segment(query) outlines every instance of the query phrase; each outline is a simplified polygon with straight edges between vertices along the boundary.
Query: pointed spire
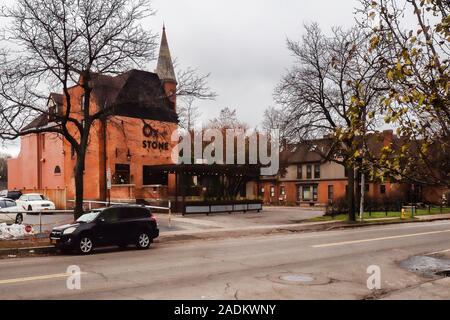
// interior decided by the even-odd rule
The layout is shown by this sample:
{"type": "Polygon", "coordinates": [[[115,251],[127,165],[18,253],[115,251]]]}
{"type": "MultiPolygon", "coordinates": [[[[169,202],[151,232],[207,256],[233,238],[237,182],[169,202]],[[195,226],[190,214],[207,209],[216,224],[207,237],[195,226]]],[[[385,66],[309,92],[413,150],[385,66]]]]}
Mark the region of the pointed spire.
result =
{"type": "Polygon", "coordinates": [[[176,77],[172,60],[166,34],[165,24],[163,24],[163,30],[161,43],[159,56],[157,66],[156,72],[162,81],[172,81],[176,82],[176,77]]]}

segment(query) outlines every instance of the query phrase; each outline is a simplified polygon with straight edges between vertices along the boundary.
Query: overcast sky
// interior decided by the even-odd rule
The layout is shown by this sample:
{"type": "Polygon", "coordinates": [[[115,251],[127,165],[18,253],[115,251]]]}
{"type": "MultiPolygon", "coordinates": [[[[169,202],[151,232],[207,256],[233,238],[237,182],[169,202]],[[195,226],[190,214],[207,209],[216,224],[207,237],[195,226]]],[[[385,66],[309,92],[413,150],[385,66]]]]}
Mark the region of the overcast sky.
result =
{"type": "MultiPolygon", "coordinates": [[[[164,21],[166,25],[169,43],[173,56],[183,65],[197,68],[203,73],[211,73],[210,86],[220,96],[214,101],[202,101],[198,103],[204,121],[216,116],[223,107],[237,108],[240,119],[255,127],[261,123],[264,110],[273,104],[272,93],[275,86],[285,71],[292,63],[292,58],[286,48],[286,38],[299,39],[303,33],[303,23],[319,22],[324,31],[329,31],[333,25],[350,26],[354,21],[353,12],[358,0],[337,1],[333,0],[153,0],[153,6],[158,12],[144,23],[146,27],[160,33],[164,21]]],[[[150,62],[144,68],[150,71],[155,69],[156,62],[150,62]]],[[[17,148],[7,147],[11,153],[17,153],[17,148]]],[[[3,3],[11,3],[15,0],[0,0],[3,3]]]]}

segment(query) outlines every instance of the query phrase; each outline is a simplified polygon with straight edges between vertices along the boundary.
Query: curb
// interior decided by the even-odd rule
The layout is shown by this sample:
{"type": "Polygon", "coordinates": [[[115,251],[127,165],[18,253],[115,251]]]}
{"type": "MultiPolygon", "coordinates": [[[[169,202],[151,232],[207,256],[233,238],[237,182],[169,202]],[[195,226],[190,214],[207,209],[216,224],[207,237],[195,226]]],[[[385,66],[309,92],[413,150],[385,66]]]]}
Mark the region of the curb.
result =
{"type": "MultiPolygon", "coordinates": [[[[435,219],[419,219],[412,221],[389,221],[369,222],[362,224],[350,224],[343,222],[334,221],[314,224],[308,224],[288,225],[285,227],[281,226],[252,229],[232,229],[224,230],[216,229],[213,231],[207,231],[186,233],[172,234],[167,235],[163,234],[154,242],[161,244],[173,242],[213,239],[239,238],[243,237],[268,235],[288,233],[329,231],[343,229],[362,228],[376,226],[400,224],[423,223],[438,221],[450,220],[450,218],[437,218],[435,219]]],[[[13,248],[0,249],[0,259],[10,256],[26,256],[52,254],[56,253],[57,249],[53,246],[43,246],[39,247],[13,248]]]]}
{"type": "Polygon", "coordinates": [[[16,256],[31,255],[36,254],[48,254],[55,253],[57,249],[53,246],[42,246],[40,247],[34,247],[18,248],[14,248],[0,249],[0,258],[7,256],[13,255],[16,256]]]}
{"type": "Polygon", "coordinates": [[[312,225],[304,224],[299,224],[295,226],[282,226],[253,229],[219,230],[190,233],[183,233],[167,235],[162,234],[156,243],[162,243],[182,241],[202,240],[209,239],[215,239],[234,238],[252,236],[278,234],[286,233],[309,232],[332,231],[332,230],[362,228],[377,226],[401,224],[424,223],[437,221],[450,220],[450,218],[437,218],[435,219],[426,219],[410,221],[389,221],[369,222],[362,224],[349,224],[344,222],[334,221],[312,225]]]}

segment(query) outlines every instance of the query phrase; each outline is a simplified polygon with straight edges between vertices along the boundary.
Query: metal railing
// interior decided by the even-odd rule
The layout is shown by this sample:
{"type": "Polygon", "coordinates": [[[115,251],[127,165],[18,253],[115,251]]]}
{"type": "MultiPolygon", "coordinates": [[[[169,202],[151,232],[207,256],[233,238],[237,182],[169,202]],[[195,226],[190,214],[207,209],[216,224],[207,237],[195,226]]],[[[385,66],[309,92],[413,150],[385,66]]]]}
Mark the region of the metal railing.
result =
{"type": "Polygon", "coordinates": [[[0,214],[5,215],[14,222],[18,214],[20,214],[23,216],[27,215],[28,216],[32,216],[36,215],[38,217],[38,221],[35,223],[25,223],[26,226],[32,226],[35,230],[38,226],[39,234],[43,234],[43,227],[48,226],[53,226],[58,225],[62,223],[67,223],[71,222],[67,220],[55,221],[47,224],[43,222],[43,216],[49,216],[73,214],[73,210],[45,210],[43,211],[25,211],[5,212],[1,212],[0,214]]]}
{"type": "MultiPolygon", "coordinates": [[[[169,219],[168,224],[169,228],[172,228],[172,205],[170,200],[168,203],[168,207],[153,206],[143,205],[143,206],[152,210],[156,210],[167,211],[169,216],[169,219]]],[[[131,204],[129,203],[110,202],[100,201],[95,201],[97,200],[92,201],[88,200],[83,200],[83,206],[85,205],[84,204],[88,204],[88,208],[89,210],[93,210],[92,204],[98,204],[107,206],[122,205],[131,204]]],[[[75,200],[68,200],[68,202],[75,203],[75,200]]]]}

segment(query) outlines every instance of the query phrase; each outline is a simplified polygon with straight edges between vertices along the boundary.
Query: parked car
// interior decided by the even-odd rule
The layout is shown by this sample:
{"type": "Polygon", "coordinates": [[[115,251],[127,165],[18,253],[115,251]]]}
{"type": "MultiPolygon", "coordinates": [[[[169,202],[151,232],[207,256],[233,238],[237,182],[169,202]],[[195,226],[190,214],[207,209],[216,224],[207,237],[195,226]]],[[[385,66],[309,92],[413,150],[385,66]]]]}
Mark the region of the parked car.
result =
{"type": "Polygon", "coordinates": [[[54,228],[50,235],[50,240],[55,246],[63,251],[75,251],[80,254],[86,255],[92,253],[94,248],[115,245],[113,246],[126,247],[131,244],[136,245],[138,249],[148,249],[155,238],[159,238],[159,231],[156,219],[149,209],[143,206],[131,205],[121,205],[102,209],[94,210],[80,217],[74,224],[61,226],[54,228]]]}
{"type": "Polygon", "coordinates": [[[22,195],[22,192],[20,191],[15,190],[13,191],[4,190],[0,192],[0,197],[2,198],[6,198],[14,200],[18,200],[22,195]]]}
{"type": "Polygon", "coordinates": [[[4,198],[0,198],[0,223],[15,224],[22,224],[26,215],[26,214],[19,212],[21,211],[20,207],[18,207],[15,201],[10,199],[4,198]]]}
{"type": "Polygon", "coordinates": [[[55,204],[44,196],[40,194],[23,194],[17,201],[18,206],[23,210],[27,211],[36,212],[50,210],[55,210],[55,204]]]}

